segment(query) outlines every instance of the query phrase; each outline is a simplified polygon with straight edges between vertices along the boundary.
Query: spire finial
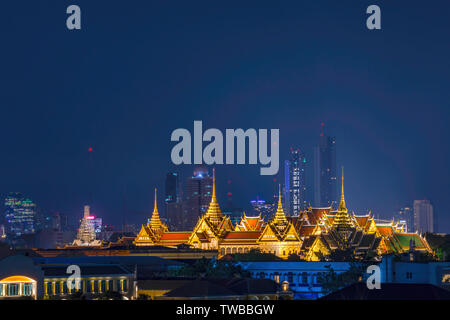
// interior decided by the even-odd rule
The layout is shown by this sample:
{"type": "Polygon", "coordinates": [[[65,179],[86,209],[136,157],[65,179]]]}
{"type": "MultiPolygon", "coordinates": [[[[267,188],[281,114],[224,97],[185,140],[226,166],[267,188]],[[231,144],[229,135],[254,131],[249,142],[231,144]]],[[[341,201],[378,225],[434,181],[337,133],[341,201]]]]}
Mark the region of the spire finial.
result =
{"type": "Polygon", "coordinates": [[[162,223],[160,219],[159,213],[157,207],[157,188],[155,188],[155,195],[154,204],[154,208],[151,219],[150,220],[150,224],[153,229],[156,229],[161,227],[162,223]]]}
{"type": "Polygon", "coordinates": [[[217,202],[216,195],[215,179],[215,168],[213,168],[213,186],[212,195],[211,202],[217,202]]]}
{"type": "Polygon", "coordinates": [[[285,222],[287,221],[286,218],[282,205],[281,196],[281,186],[279,183],[279,189],[278,206],[275,215],[274,222],[285,222]]]}
{"type": "Polygon", "coordinates": [[[281,184],[279,184],[279,192],[278,203],[278,207],[280,208],[282,207],[281,196],[281,184]]]}
{"type": "Polygon", "coordinates": [[[215,168],[213,168],[213,187],[211,200],[210,204],[206,213],[206,216],[208,216],[210,220],[210,222],[214,222],[212,223],[217,224],[221,221],[222,221],[223,215],[218,204],[216,196],[215,175],[215,168]]]}
{"type": "Polygon", "coordinates": [[[342,211],[346,210],[345,200],[344,193],[344,166],[342,166],[342,179],[341,192],[341,196],[340,203],[338,209],[338,210],[342,211]]]}
{"type": "Polygon", "coordinates": [[[154,212],[157,212],[157,188],[155,188],[154,204],[154,212]]]}

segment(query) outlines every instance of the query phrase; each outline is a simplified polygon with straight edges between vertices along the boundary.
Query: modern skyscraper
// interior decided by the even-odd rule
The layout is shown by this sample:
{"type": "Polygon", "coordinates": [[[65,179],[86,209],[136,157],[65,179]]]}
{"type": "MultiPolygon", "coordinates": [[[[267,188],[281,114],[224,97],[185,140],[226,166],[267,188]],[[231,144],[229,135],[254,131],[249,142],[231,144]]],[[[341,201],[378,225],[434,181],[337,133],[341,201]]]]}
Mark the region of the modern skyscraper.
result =
{"type": "Polygon", "coordinates": [[[193,228],[197,222],[198,218],[202,216],[207,211],[212,194],[213,179],[209,174],[207,168],[202,166],[195,169],[192,177],[190,177],[186,180],[183,207],[183,214],[181,223],[181,227],[184,229],[193,228]]]}
{"type": "Polygon", "coordinates": [[[315,148],[314,157],[314,196],[315,206],[322,207],[328,207],[336,204],[337,198],[337,181],[336,158],[336,141],[334,137],[326,136],[323,130],[324,126],[322,122],[322,130],[320,137],[319,145],[315,148]]]}
{"type": "Polygon", "coordinates": [[[165,203],[167,203],[178,202],[179,194],[179,177],[177,172],[170,172],[166,174],[165,187],[165,203]]]}
{"type": "Polygon", "coordinates": [[[428,232],[434,232],[434,224],[433,207],[429,200],[414,200],[414,220],[415,230],[421,233],[428,232]]]}
{"type": "Polygon", "coordinates": [[[31,199],[23,197],[20,193],[9,193],[5,199],[5,211],[6,233],[13,236],[20,236],[26,234],[35,234],[36,205],[31,199]]]}
{"type": "Polygon", "coordinates": [[[407,230],[405,231],[410,232],[415,232],[414,219],[414,213],[411,207],[409,206],[405,206],[401,208],[400,208],[395,218],[400,222],[402,222],[406,223],[407,230]]]}
{"type": "Polygon", "coordinates": [[[229,217],[233,225],[235,225],[239,223],[244,213],[243,209],[236,206],[233,201],[233,196],[231,188],[231,180],[228,180],[227,183],[228,188],[227,192],[227,196],[226,200],[225,205],[222,210],[223,214],[229,217]]]}
{"type": "Polygon", "coordinates": [[[168,226],[173,230],[183,230],[183,215],[181,198],[180,193],[180,189],[179,174],[176,172],[170,172],[166,174],[165,189],[165,205],[166,221],[168,226]]]}
{"type": "Polygon", "coordinates": [[[286,210],[290,216],[297,216],[301,210],[306,209],[306,159],[303,153],[298,149],[291,148],[290,153],[290,159],[285,161],[285,212],[286,210]]]}

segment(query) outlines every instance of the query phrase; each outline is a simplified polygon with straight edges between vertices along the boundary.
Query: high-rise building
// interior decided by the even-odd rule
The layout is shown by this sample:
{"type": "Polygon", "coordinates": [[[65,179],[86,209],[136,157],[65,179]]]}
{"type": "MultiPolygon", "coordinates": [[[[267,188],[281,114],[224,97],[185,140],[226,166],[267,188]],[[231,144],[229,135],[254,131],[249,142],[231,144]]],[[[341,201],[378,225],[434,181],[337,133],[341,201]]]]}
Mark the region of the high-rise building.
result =
{"type": "Polygon", "coordinates": [[[314,196],[315,206],[320,207],[328,207],[336,204],[337,198],[337,181],[336,158],[336,141],[334,137],[327,136],[323,131],[323,122],[322,125],[322,130],[320,137],[319,145],[315,148],[314,157],[314,196]]]}
{"type": "Polygon", "coordinates": [[[170,172],[166,174],[165,187],[165,203],[179,202],[179,177],[177,172],[170,172]]]}
{"type": "Polygon", "coordinates": [[[173,230],[182,230],[184,222],[183,216],[182,203],[180,193],[180,187],[179,174],[176,172],[169,172],[166,174],[165,187],[165,207],[166,221],[168,226],[173,230]]]}
{"type": "Polygon", "coordinates": [[[300,211],[306,209],[306,159],[303,153],[298,149],[291,148],[290,153],[290,159],[285,161],[285,211],[292,216],[298,216],[300,211]]]}
{"type": "Polygon", "coordinates": [[[224,215],[229,217],[233,225],[235,225],[239,223],[244,213],[244,212],[243,208],[241,208],[235,205],[233,201],[233,194],[231,188],[231,180],[228,180],[227,183],[228,188],[226,196],[226,202],[224,208],[221,210],[224,215]]]}
{"type": "Polygon", "coordinates": [[[275,212],[274,208],[274,204],[270,203],[268,203],[264,200],[257,198],[257,200],[253,200],[251,201],[252,211],[250,215],[251,216],[258,216],[260,215],[266,221],[270,221],[271,217],[272,217],[274,212],[275,212]]]}
{"type": "Polygon", "coordinates": [[[186,180],[183,204],[183,214],[180,228],[184,229],[193,228],[197,222],[198,218],[202,216],[207,211],[212,194],[213,179],[209,174],[207,168],[202,166],[195,169],[193,175],[186,180]]]}
{"type": "Polygon", "coordinates": [[[430,232],[434,232],[434,226],[433,207],[429,200],[414,200],[414,222],[415,230],[421,233],[430,232]]]}
{"type": "Polygon", "coordinates": [[[19,193],[9,193],[5,199],[5,213],[6,233],[13,236],[19,236],[27,234],[35,234],[36,205],[31,199],[24,197],[19,193]]]}
{"type": "Polygon", "coordinates": [[[406,224],[406,232],[415,232],[414,219],[414,213],[411,207],[409,206],[405,206],[401,208],[400,208],[395,217],[395,219],[406,224]]]}

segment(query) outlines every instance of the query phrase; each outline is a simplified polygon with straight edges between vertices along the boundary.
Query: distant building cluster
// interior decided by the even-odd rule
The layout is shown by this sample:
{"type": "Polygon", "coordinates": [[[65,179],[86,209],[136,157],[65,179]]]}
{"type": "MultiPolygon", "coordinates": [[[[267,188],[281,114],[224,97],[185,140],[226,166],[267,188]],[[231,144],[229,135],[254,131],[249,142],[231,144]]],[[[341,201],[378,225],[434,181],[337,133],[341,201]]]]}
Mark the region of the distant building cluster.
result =
{"type": "MultiPolygon", "coordinates": [[[[234,204],[232,200],[231,181],[228,181],[227,200],[221,210],[222,214],[229,219],[233,227],[244,224],[252,217],[260,217],[267,225],[279,209],[278,201],[282,203],[284,214],[288,220],[295,217],[305,216],[305,212],[329,212],[325,215],[331,215],[332,208],[338,207],[337,186],[336,139],[325,134],[324,126],[322,122],[319,141],[315,148],[312,168],[305,152],[299,148],[290,148],[289,157],[284,163],[284,182],[280,196],[275,192],[273,199],[265,200],[258,197],[249,203],[250,209],[244,215],[244,209],[234,204]],[[311,169],[313,181],[307,181],[307,173],[311,169]]],[[[0,241],[6,241],[15,247],[27,247],[50,248],[63,247],[67,245],[99,246],[104,241],[114,240],[114,227],[102,224],[102,218],[91,215],[89,206],[85,207],[84,214],[78,225],[69,225],[68,216],[58,212],[48,213],[37,207],[34,201],[19,193],[9,193],[4,200],[4,213],[0,222],[0,241]]],[[[208,212],[213,190],[213,179],[207,167],[201,166],[195,169],[192,175],[182,180],[178,172],[170,172],[166,173],[164,196],[164,215],[160,218],[171,231],[193,230],[208,212]]],[[[416,233],[437,232],[437,220],[430,200],[415,200],[413,204],[402,207],[395,213],[394,217],[403,232],[416,233]]],[[[122,225],[122,236],[135,234],[140,231],[138,225],[122,225]]],[[[380,222],[383,224],[395,222],[380,222]]]]}

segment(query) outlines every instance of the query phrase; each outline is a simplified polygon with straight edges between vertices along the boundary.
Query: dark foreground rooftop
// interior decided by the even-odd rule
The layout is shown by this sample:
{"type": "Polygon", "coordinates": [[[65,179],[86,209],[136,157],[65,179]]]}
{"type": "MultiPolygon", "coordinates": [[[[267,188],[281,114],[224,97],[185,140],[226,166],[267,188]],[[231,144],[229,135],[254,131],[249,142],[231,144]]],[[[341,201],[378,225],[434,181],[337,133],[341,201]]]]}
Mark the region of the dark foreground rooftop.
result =
{"type": "Polygon", "coordinates": [[[366,285],[366,283],[356,283],[321,298],[321,300],[450,300],[450,291],[434,285],[428,284],[408,284],[390,283],[382,284],[380,289],[369,290],[366,285]]]}

